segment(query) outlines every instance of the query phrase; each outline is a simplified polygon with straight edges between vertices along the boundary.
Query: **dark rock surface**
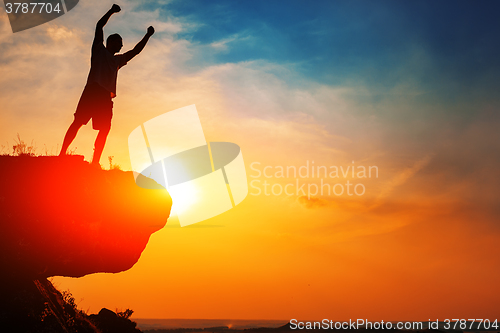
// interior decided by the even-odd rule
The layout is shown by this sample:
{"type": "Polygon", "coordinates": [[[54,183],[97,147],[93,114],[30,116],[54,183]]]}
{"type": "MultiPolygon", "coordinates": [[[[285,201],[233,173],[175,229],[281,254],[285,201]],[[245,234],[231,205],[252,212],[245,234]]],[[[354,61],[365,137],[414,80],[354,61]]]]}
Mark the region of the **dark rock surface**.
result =
{"type": "Polygon", "coordinates": [[[25,333],[38,332],[66,332],[97,333],[98,331],[94,323],[87,319],[86,314],[78,310],[74,304],[70,295],[65,296],[54,288],[52,284],[46,279],[27,280],[29,279],[16,278],[15,280],[10,280],[2,279],[2,302],[0,302],[0,320],[2,332],[21,332],[25,333]]]}
{"type": "Polygon", "coordinates": [[[27,280],[18,278],[14,280],[3,280],[0,307],[0,328],[2,332],[43,333],[140,333],[141,331],[136,328],[136,324],[127,318],[107,309],[103,309],[96,315],[89,315],[78,309],[73,298],[69,292],[60,292],[54,288],[51,282],[46,279],[27,280]],[[8,284],[9,288],[5,288],[8,284]]]}
{"type": "Polygon", "coordinates": [[[136,323],[131,321],[126,318],[120,317],[114,312],[108,309],[104,308],[96,315],[94,314],[89,316],[89,320],[94,323],[98,329],[102,332],[113,333],[140,333],[141,331],[136,328],[136,323]]]}

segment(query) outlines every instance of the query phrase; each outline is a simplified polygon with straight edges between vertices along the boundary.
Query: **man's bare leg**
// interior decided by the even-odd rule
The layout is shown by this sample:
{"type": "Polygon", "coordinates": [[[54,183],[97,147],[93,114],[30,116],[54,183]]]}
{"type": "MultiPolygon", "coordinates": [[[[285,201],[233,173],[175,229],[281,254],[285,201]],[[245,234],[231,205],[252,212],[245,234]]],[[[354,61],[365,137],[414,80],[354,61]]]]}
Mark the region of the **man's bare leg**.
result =
{"type": "Polygon", "coordinates": [[[99,132],[96,139],[94,149],[94,153],[92,163],[94,165],[99,165],[99,163],[106,141],[107,137],[109,133],[110,129],[105,129],[107,130],[99,130],[99,132]]]}
{"type": "Polygon", "coordinates": [[[66,155],[67,151],[68,148],[75,138],[79,130],[83,125],[75,122],[74,120],[73,122],[68,129],[63,141],[63,143],[59,156],[63,156],[66,155]]]}

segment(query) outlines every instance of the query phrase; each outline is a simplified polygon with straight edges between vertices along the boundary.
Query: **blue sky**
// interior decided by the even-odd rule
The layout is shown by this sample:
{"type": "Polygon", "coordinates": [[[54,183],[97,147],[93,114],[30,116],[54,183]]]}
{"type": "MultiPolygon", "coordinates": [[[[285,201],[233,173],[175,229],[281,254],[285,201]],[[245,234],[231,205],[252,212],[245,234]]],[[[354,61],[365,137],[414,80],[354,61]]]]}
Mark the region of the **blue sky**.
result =
{"type": "MultiPolygon", "coordinates": [[[[203,46],[227,39],[227,49],[204,60],[214,63],[235,63],[262,59],[272,62],[293,65],[295,69],[309,79],[325,84],[334,85],[348,84],[355,81],[384,88],[392,88],[406,78],[409,60],[416,51],[424,52],[427,61],[415,69],[413,79],[426,88],[439,91],[441,98],[451,98],[467,93],[473,93],[477,85],[499,73],[499,46],[497,40],[500,29],[497,17],[500,7],[500,3],[493,1],[472,2],[468,1],[313,1],[229,1],[174,1],[161,6],[161,16],[172,16],[196,23],[196,28],[181,33],[177,36],[203,46]]],[[[200,66],[204,64],[198,60],[191,65],[200,66]]],[[[157,7],[149,3],[149,9],[157,7]]]]}

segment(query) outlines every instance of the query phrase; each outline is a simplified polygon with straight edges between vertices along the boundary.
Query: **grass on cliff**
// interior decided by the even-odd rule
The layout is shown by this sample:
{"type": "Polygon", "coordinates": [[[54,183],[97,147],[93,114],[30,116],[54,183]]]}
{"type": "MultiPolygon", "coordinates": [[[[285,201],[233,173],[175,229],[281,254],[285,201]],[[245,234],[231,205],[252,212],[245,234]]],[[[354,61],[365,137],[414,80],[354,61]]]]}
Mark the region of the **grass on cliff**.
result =
{"type": "MultiPolygon", "coordinates": [[[[43,148],[41,153],[37,153],[38,148],[33,140],[29,144],[22,140],[18,132],[16,139],[14,137],[14,144],[10,146],[8,142],[7,145],[0,145],[0,156],[28,156],[32,157],[43,156],[57,156],[53,152],[53,147],[49,150],[45,144],[43,148]]],[[[108,156],[109,170],[121,170],[121,167],[117,164],[113,163],[114,156],[108,156]]],[[[77,146],[73,149],[70,149],[67,154],[70,155],[76,155],[77,146]]],[[[57,153],[60,149],[58,144],[55,149],[57,153]]]]}
{"type": "MultiPolygon", "coordinates": [[[[0,155],[7,156],[29,156],[33,157],[42,156],[56,156],[56,153],[54,153],[54,149],[53,147],[49,150],[45,143],[41,152],[37,152],[38,148],[33,139],[29,144],[22,140],[19,134],[14,139],[14,144],[7,143],[6,145],[0,145],[0,155]]],[[[69,150],[68,155],[75,155],[77,148],[69,150]]],[[[59,145],[56,145],[55,151],[58,152],[59,150],[59,145]]]]}

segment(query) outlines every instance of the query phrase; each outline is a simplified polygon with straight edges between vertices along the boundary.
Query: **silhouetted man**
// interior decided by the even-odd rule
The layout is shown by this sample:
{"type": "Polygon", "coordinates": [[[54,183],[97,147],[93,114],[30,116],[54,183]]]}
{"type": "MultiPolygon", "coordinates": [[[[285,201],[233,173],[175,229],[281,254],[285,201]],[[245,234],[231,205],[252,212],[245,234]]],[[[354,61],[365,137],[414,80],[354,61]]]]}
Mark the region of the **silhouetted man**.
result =
{"type": "Polygon", "coordinates": [[[108,37],[106,43],[106,48],[103,44],[103,28],[112,14],[119,12],[121,9],[118,5],[114,4],[110,10],[97,22],[94,40],[92,45],[91,66],[87,82],[74,115],[74,120],[67,132],[64,139],[60,155],[65,155],[69,146],[73,141],[77,134],[79,129],[84,125],[92,118],[93,129],[99,131],[95,142],[92,164],[98,165],[111,125],[113,103],[112,100],[116,95],[116,83],[118,70],[134,57],[142,51],[149,39],[154,33],[154,29],[151,25],[142,40],[131,50],[123,54],[114,55],[120,51],[123,45],[121,36],[117,34],[113,34],[108,37]]]}

